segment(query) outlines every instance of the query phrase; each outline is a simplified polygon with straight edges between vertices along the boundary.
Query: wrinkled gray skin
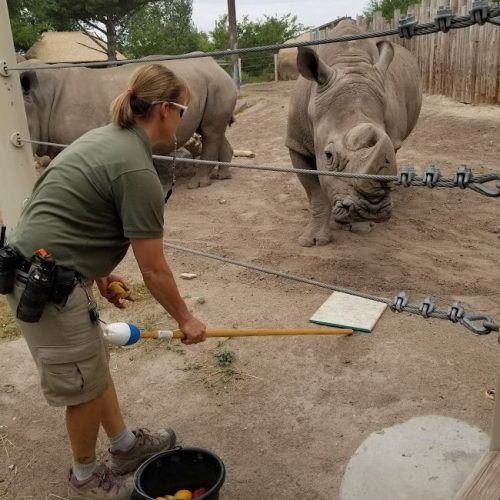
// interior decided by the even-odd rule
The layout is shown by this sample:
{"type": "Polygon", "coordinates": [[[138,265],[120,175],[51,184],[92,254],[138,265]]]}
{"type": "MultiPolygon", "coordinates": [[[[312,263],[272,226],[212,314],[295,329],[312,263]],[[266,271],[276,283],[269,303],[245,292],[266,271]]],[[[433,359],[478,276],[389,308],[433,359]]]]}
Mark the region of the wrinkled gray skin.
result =
{"type": "MultiPolygon", "coordinates": [[[[82,67],[24,71],[20,74],[31,139],[47,142],[68,144],[89,130],[106,124],[110,121],[109,107],[114,98],[126,89],[131,75],[140,64],[130,64],[111,68],[88,68],[82,67]]],[[[231,78],[211,57],[160,62],[186,81],[191,92],[190,108],[184,113],[177,130],[177,147],[182,147],[196,132],[202,136],[202,146],[201,159],[206,160],[231,162],[233,150],[225,135],[226,129],[233,121],[233,113],[237,96],[236,88],[231,78]]],[[[210,167],[198,167],[194,176],[189,182],[189,187],[202,187],[210,184],[210,167]]],[[[61,150],[44,146],[34,147],[34,154],[54,156],[61,150]]],[[[173,151],[174,143],[155,148],[154,154],[167,155],[173,151]]],[[[231,178],[227,166],[218,170],[217,178],[231,178]]],[[[169,177],[161,174],[168,163],[154,161],[161,178],[169,177]]],[[[37,61],[26,61],[25,66],[41,63],[37,61]]]]}
{"type": "MultiPolygon", "coordinates": [[[[307,47],[299,49],[297,61],[300,74],[290,107],[286,142],[294,168],[390,175],[397,173],[395,154],[416,124],[421,107],[422,95],[419,69],[413,55],[401,46],[384,41],[363,40],[318,46],[317,51],[307,47]]],[[[298,242],[303,246],[324,245],[331,240],[330,218],[343,225],[361,221],[383,221],[390,218],[392,207],[390,185],[370,180],[354,180],[346,181],[333,177],[297,174],[309,198],[311,217],[298,242]]],[[[352,20],[344,20],[333,30],[332,37],[362,32],[352,20]]]]}

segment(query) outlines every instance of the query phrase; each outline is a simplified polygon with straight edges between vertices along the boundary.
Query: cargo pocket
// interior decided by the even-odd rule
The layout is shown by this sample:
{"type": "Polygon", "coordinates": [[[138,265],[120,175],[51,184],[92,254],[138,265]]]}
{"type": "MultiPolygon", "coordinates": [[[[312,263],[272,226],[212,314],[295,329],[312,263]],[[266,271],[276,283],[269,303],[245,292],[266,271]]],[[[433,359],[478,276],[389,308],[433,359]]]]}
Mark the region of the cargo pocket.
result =
{"type": "Polygon", "coordinates": [[[49,403],[56,406],[65,406],[75,404],[92,399],[97,396],[96,391],[106,387],[107,379],[107,357],[101,341],[96,339],[91,341],[75,345],[65,346],[38,346],[38,356],[42,390],[49,403]],[[90,396],[88,398],[82,397],[86,395],[90,396]]]}

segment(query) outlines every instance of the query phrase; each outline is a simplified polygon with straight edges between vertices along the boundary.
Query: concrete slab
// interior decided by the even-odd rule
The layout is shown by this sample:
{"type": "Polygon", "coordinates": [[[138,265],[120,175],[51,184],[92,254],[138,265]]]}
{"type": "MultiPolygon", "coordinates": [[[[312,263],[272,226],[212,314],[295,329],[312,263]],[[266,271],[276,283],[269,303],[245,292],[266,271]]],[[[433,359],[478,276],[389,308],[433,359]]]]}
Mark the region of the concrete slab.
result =
{"type": "Polygon", "coordinates": [[[372,433],[359,447],[349,462],[341,485],[340,500],[450,500],[456,494],[476,463],[489,446],[489,437],[479,429],[464,422],[451,418],[431,415],[413,418],[404,423],[372,433]]]}

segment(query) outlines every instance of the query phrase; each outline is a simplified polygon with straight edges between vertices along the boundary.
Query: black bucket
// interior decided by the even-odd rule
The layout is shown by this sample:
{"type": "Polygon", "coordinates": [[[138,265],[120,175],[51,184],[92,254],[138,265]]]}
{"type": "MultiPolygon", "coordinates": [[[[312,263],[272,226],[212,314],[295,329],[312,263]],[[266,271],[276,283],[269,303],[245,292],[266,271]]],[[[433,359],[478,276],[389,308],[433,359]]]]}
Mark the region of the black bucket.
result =
{"type": "Polygon", "coordinates": [[[219,491],[225,480],[225,468],[223,462],[213,453],[207,450],[199,448],[185,448],[179,447],[155,455],[143,463],[135,473],[135,493],[134,498],[142,500],[154,500],[157,496],[174,495],[177,490],[186,489],[192,492],[197,489],[203,488],[207,490],[203,495],[198,497],[197,500],[219,500],[219,491]]]}

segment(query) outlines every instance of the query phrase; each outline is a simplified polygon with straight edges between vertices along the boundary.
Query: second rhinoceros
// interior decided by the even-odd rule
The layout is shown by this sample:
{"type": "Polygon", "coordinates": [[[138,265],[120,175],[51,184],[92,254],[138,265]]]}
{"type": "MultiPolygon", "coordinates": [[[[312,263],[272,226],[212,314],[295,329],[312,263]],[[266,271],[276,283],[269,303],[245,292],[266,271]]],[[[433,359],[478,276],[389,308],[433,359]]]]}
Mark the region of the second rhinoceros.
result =
{"type": "MultiPolygon", "coordinates": [[[[300,74],[290,106],[286,141],[294,168],[367,174],[396,175],[396,153],[417,122],[421,107],[422,95],[419,69],[413,55],[401,46],[386,41],[360,40],[322,45],[316,50],[307,47],[299,48],[297,61],[300,74]]],[[[304,246],[327,244],[331,240],[330,219],[346,224],[364,220],[381,221],[389,219],[392,211],[391,190],[387,183],[364,179],[356,179],[346,182],[336,177],[298,174],[310,202],[311,218],[298,242],[304,246]]],[[[354,20],[344,20],[332,31],[332,37],[361,33],[354,20]]]]}
{"type": "MultiPolygon", "coordinates": [[[[37,60],[23,63],[27,68],[20,75],[31,139],[39,141],[68,144],[89,130],[106,124],[109,120],[109,106],[113,99],[124,90],[133,71],[138,67],[138,63],[103,69],[94,69],[82,67],[60,68],[33,70],[30,66],[38,66],[37,60]]],[[[226,137],[226,129],[234,120],[233,113],[237,97],[237,90],[231,78],[211,57],[201,57],[182,60],[170,60],[160,62],[186,81],[191,91],[191,100],[177,130],[177,146],[182,147],[196,132],[202,136],[201,160],[231,162],[233,150],[226,137]]],[[[198,167],[188,187],[200,187],[210,184],[208,167],[198,167]]],[[[52,157],[59,152],[57,148],[38,146],[33,153],[52,157]]],[[[174,150],[174,144],[157,146],[153,152],[160,155],[168,155],[174,150]]],[[[219,169],[219,178],[230,178],[228,167],[219,169]]],[[[160,176],[168,163],[155,161],[160,176]]]]}

